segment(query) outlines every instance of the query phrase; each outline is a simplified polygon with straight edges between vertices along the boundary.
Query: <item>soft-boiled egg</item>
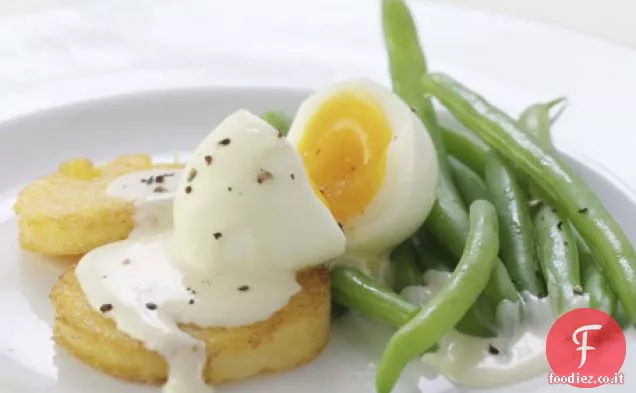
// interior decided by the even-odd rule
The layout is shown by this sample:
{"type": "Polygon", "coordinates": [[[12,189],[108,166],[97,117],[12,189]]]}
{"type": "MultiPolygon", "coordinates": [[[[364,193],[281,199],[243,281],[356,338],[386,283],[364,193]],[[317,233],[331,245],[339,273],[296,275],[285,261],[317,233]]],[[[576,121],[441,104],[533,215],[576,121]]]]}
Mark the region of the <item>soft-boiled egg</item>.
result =
{"type": "Polygon", "coordinates": [[[438,161],[431,138],[420,120],[402,100],[386,87],[367,80],[349,80],[334,85],[311,96],[301,104],[287,137],[301,155],[314,190],[344,229],[348,251],[383,252],[403,241],[423,223],[435,202],[438,177],[438,161]]]}

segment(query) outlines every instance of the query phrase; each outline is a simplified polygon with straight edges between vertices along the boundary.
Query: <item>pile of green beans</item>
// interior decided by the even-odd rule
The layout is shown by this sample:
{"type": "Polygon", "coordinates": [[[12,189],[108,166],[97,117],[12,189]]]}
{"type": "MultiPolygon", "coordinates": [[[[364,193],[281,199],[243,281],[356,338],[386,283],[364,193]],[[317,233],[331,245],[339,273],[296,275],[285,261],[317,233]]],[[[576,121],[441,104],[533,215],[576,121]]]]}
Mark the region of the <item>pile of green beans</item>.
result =
{"type": "MultiPolygon", "coordinates": [[[[335,303],[391,325],[398,329],[387,345],[378,366],[376,385],[378,393],[389,393],[407,364],[413,359],[436,348],[436,343],[452,329],[471,336],[492,337],[497,335],[496,311],[501,302],[521,303],[522,296],[549,297],[555,313],[559,315],[581,305],[580,299],[589,300],[589,306],[605,311],[624,325],[634,323],[636,316],[636,252],[619,226],[592,191],[561,159],[551,143],[550,128],[565,107],[563,98],[529,106],[516,120],[452,78],[440,73],[429,73],[412,15],[403,0],[381,0],[383,29],[393,90],[417,115],[429,133],[436,148],[440,171],[437,199],[423,227],[391,253],[393,275],[392,288],[383,286],[360,271],[336,264],[332,271],[332,297],[335,303]],[[406,288],[423,284],[423,273],[432,269],[451,274],[443,288],[422,306],[415,305],[398,294],[406,288]],[[439,101],[466,129],[460,130],[440,126],[432,99],[439,101]],[[562,107],[556,115],[550,114],[556,107],[562,107]]],[[[269,112],[262,117],[286,136],[292,119],[284,114],[269,112]]]]}
{"type": "Polygon", "coordinates": [[[569,221],[589,248],[594,259],[620,301],[629,320],[633,322],[636,315],[636,253],[628,238],[598,198],[578,175],[565,165],[552,148],[542,145],[537,138],[524,132],[515,121],[474,92],[446,75],[440,74],[428,74],[421,79],[421,83],[427,93],[435,97],[464,125],[485,141],[502,156],[515,163],[520,170],[527,174],[536,190],[546,202],[558,210],[561,216],[569,221]]]}
{"type": "Polygon", "coordinates": [[[475,302],[486,286],[492,271],[496,264],[499,249],[497,215],[493,205],[486,201],[477,201],[470,205],[470,229],[465,249],[461,258],[450,279],[439,292],[393,335],[385,350],[379,365],[376,377],[376,386],[379,393],[390,392],[405,366],[415,357],[423,353],[431,347],[461,320],[475,302]]]}

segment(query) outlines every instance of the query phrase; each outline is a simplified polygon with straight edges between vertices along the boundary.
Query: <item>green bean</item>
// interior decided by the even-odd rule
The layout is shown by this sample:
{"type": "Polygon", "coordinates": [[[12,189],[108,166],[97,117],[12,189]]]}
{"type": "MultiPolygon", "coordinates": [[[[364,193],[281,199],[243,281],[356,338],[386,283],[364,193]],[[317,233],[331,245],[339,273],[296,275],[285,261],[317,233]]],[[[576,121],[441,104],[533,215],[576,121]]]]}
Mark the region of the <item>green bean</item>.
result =
{"type": "Polygon", "coordinates": [[[572,308],[576,296],[581,295],[583,290],[581,286],[579,264],[576,243],[568,240],[573,238],[572,228],[568,222],[561,221],[558,215],[554,214],[551,207],[543,205],[536,214],[534,220],[535,234],[537,245],[537,252],[542,270],[547,284],[547,288],[554,307],[559,315],[563,314],[572,308]]]}
{"type": "Polygon", "coordinates": [[[409,10],[402,0],[382,0],[382,21],[385,43],[389,61],[389,67],[393,89],[416,113],[427,129],[435,146],[439,163],[440,177],[438,191],[438,198],[429,215],[427,222],[432,229],[435,237],[445,246],[452,249],[458,246],[463,247],[467,230],[467,214],[457,190],[453,183],[444,145],[440,132],[436,113],[429,98],[425,96],[418,84],[419,79],[428,72],[426,60],[421,47],[414,22],[409,10]],[[451,248],[442,234],[435,233],[440,227],[447,232],[456,234],[449,240],[451,248]]]}
{"type": "MultiPolygon", "coordinates": [[[[469,227],[468,216],[465,210],[454,201],[449,198],[438,198],[427,221],[427,226],[435,236],[436,240],[448,250],[457,261],[461,257],[468,234],[469,227]],[[434,216],[433,213],[440,213],[434,216]]],[[[485,289],[485,293],[495,308],[503,299],[515,302],[520,300],[519,295],[514,285],[511,280],[505,267],[501,261],[497,260],[496,266],[493,270],[493,274],[485,289]]],[[[440,188],[444,188],[444,182],[442,178],[440,184],[440,188]]]]}
{"type": "Polygon", "coordinates": [[[454,185],[451,178],[440,175],[438,185],[438,197],[427,218],[425,225],[438,243],[452,253],[454,257],[458,258],[463,249],[468,232],[468,214],[460,197],[455,198],[450,190],[454,185]]]}
{"type": "MultiPolygon", "coordinates": [[[[497,337],[497,332],[494,311],[487,298],[482,294],[479,299],[469,310],[454,328],[461,333],[471,336],[484,338],[497,337]]],[[[412,239],[412,244],[414,244],[417,250],[418,260],[418,265],[422,271],[435,270],[442,272],[451,273],[457,264],[456,262],[452,262],[452,258],[447,251],[439,246],[424,227],[412,239]]]]}
{"type": "Polygon", "coordinates": [[[442,137],[449,154],[456,157],[481,176],[485,176],[486,158],[491,150],[480,138],[468,131],[464,131],[442,127],[442,137]]]}
{"type": "MultiPolygon", "coordinates": [[[[436,270],[442,272],[451,273],[457,263],[452,262],[452,258],[446,250],[440,247],[426,228],[422,228],[409,240],[416,251],[417,256],[416,261],[420,271],[436,270]]],[[[497,332],[493,308],[482,293],[479,299],[469,310],[454,328],[461,333],[471,336],[484,338],[497,337],[497,332]]]]}
{"type": "Polygon", "coordinates": [[[394,272],[393,287],[394,291],[398,293],[407,286],[422,285],[422,273],[416,261],[416,253],[411,243],[407,241],[398,246],[391,254],[390,258],[393,265],[394,272]]]}
{"type": "Polygon", "coordinates": [[[540,295],[545,293],[545,285],[537,273],[537,267],[535,246],[532,222],[527,202],[527,197],[517,182],[514,173],[502,159],[501,160],[495,152],[488,154],[485,177],[491,200],[497,210],[499,221],[500,256],[507,268],[512,280],[519,291],[527,291],[534,295],[540,295]]]}
{"type": "Polygon", "coordinates": [[[443,173],[449,173],[449,167],[446,157],[446,153],[440,132],[437,115],[429,98],[425,96],[418,83],[419,79],[428,72],[426,59],[421,47],[415,25],[409,9],[402,0],[382,0],[382,22],[386,49],[388,54],[390,72],[393,89],[415,112],[426,127],[430,135],[436,149],[440,163],[440,168],[443,173]]]}
{"type": "Polygon", "coordinates": [[[263,114],[261,118],[267,122],[275,128],[285,137],[288,133],[292,123],[292,119],[284,113],[277,111],[270,111],[263,114]]]}
{"type": "Polygon", "coordinates": [[[566,100],[564,96],[545,103],[538,103],[530,106],[523,111],[519,117],[518,123],[521,128],[535,137],[544,148],[552,147],[551,134],[550,130],[553,123],[564,109],[566,100]],[[554,116],[550,116],[550,112],[554,108],[559,106],[562,105],[561,107],[554,116]]]}
{"type": "MultiPolygon", "coordinates": [[[[470,336],[488,338],[497,336],[497,331],[495,321],[494,311],[487,299],[482,293],[479,299],[469,310],[454,328],[459,332],[470,336]]],[[[418,252],[420,262],[419,266],[423,271],[434,270],[442,272],[451,273],[456,264],[451,262],[442,250],[431,247],[418,252]]]]}
{"type": "Polygon", "coordinates": [[[579,236],[576,236],[583,287],[584,292],[589,295],[590,306],[603,311],[615,317],[617,316],[617,301],[616,296],[603,274],[598,268],[593,256],[587,246],[579,236]]]}
{"type": "MultiPolygon", "coordinates": [[[[457,189],[453,183],[436,113],[429,98],[425,95],[419,83],[420,79],[427,74],[426,60],[421,48],[413,18],[403,0],[382,0],[382,22],[386,48],[388,53],[390,74],[394,91],[415,111],[427,129],[436,148],[440,171],[437,200],[429,214],[426,224],[440,243],[448,248],[458,259],[462,252],[468,232],[468,214],[457,189]]],[[[495,271],[486,289],[486,294],[494,305],[505,299],[516,301],[519,297],[502,263],[495,271]]]]}
{"type": "MultiPolygon", "coordinates": [[[[385,322],[395,327],[403,326],[418,312],[420,308],[375,281],[370,277],[354,268],[343,266],[337,266],[332,269],[332,298],[333,302],[332,315],[337,317],[343,314],[347,308],[357,311],[371,318],[385,322]]],[[[495,337],[497,333],[494,321],[494,313],[485,299],[480,299],[464,316],[455,327],[461,333],[472,336],[486,338],[495,337]]]]}
{"type": "Polygon", "coordinates": [[[488,190],[482,178],[469,167],[455,157],[449,157],[449,162],[451,166],[453,179],[465,204],[468,205],[477,200],[488,200],[489,198],[488,190]]]}
{"type": "Polygon", "coordinates": [[[394,334],[386,347],[379,364],[376,379],[376,389],[378,393],[388,393],[392,390],[404,367],[413,359],[431,347],[453,327],[457,324],[475,302],[486,286],[497,260],[498,246],[498,232],[497,217],[494,207],[487,201],[475,201],[470,208],[470,231],[464,252],[457,267],[442,289],[407,323],[394,334]]]}
{"type": "MultiPolygon", "coordinates": [[[[590,306],[602,310],[617,318],[617,301],[616,296],[606,278],[598,267],[588,247],[578,234],[574,233],[577,244],[583,291],[589,295],[590,306]]],[[[565,98],[559,98],[546,103],[541,103],[533,105],[524,110],[520,116],[519,122],[520,126],[536,137],[540,144],[548,148],[552,148],[550,128],[554,121],[565,108],[565,98]],[[556,115],[552,116],[550,114],[551,110],[561,105],[556,115]]],[[[568,242],[574,241],[568,238],[568,242]]]]}
{"type": "MultiPolygon", "coordinates": [[[[559,314],[563,314],[575,306],[573,297],[582,294],[580,272],[580,259],[577,251],[582,248],[577,247],[573,250],[572,245],[577,244],[575,234],[569,222],[560,218],[556,210],[545,203],[539,212],[541,221],[535,220],[535,231],[539,250],[542,257],[541,264],[547,283],[553,306],[559,314]]],[[[519,126],[530,135],[536,138],[538,144],[547,150],[555,152],[552,146],[550,129],[552,124],[550,113],[552,107],[562,102],[563,97],[548,103],[532,105],[522,112],[518,122],[519,126]]],[[[536,197],[538,193],[532,186],[533,193],[536,197]]]]}
{"type": "Polygon", "coordinates": [[[353,268],[342,266],[335,266],[331,272],[332,297],[335,302],[344,306],[358,311],[367,316],[381,320],[395,327],[403,326],[418,312],[418,308],[389,289],[379,284],[363,273],[353,268]]]}
{"type": "Polygon", "coordinates": [[[480,136],[503,156],[513,162],[530,177],[534,184],[538,186],[544,198],[567,217],[581,235],[613,287],[626,311],[628,318],[633,322],[636,315],[636,253],[625,234],[597,197],[587,186],[584,181],[548,149],[542,148],[533,137],[527,135],[519,129],[515,121],[506,116],[481,97],[447,76],[440,74],[430,74],[422,78],[422,86],[427,92],[435,97],[465,126],[480,136]]]}

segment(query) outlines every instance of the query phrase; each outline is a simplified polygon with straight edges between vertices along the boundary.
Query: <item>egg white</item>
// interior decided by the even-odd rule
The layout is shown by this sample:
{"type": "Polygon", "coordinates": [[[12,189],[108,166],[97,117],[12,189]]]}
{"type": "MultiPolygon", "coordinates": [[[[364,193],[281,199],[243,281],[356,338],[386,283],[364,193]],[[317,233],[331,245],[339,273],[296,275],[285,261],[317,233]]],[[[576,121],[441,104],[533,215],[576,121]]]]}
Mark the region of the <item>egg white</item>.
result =
{"type": "Polygon", "coordinates": [[[379,190],[362,214],[348,222],[345,229],[347,251],[357,251],[381,253],[401,243],[421,226],[430,212],[436,199],[439,172],[437,154],[432,141],[426,129],[419,119],[401,99],[387,88],[373,81],[362,79],[356,79],[340,82],[312,95],[303,102],[298,110],[287,139],[296,146],[301,142],[306,128],[312,117],[322,105],[331,98],[344,92],[364,94],[373,98],[382,110],[389,126],[392,137],[386,159],[386,168],[384,181],[379,190]]]}
{"type": "Polygon", "coordinates": [[[278,136],[278,132],[270,125],[246,110],[239,110],[227,117],[196,149],[190,158],[178,185],[174,203],[174,232],[172,247],[176,261],[185,269],[197,271],[202,274],[220,269],[240,267],[261,270],[267,269],[296,271],[331,260],[345,251],[345,240],[342,231],[328,209],[320,202],[310,185],[301,157],[287,140],[278,136]]]}

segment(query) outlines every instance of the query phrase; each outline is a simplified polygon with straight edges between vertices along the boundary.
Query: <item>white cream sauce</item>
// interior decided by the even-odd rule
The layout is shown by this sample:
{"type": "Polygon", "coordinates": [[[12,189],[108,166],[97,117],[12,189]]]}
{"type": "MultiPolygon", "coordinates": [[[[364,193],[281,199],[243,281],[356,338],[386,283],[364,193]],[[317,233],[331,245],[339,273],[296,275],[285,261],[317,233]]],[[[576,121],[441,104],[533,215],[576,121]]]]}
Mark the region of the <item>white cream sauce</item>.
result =
{"type": "MultiPolygon", "coordinates": [[[[455,330],[451,331],[438,343],[439,347],[437,351],[425,354],[421,359],[424,364],[442,374],[451,381],[462,386],[481,388],[489,388],[517,383],[532,378],[550,370],[545,353],[545,345],[547,333],[557,317],[552,310],[551,299],[547,297],[540,299],[524,292],[521,307],[518,303],[504,302],[497,308],[496,317],[502,326],[497,338],[481,338],[464,335],[455,330]]],[[[401,292],[402,296],[417,304],[423,305],[437,293],[448,279],[451,273],[429,270],[424,276],[424,286],[408,287],[401,292]]],[[[574,307],[588,307],[588,300],[586,296],[580,296],[574,303],[574,307]]]]}
{"type": "Polygon", "coordinates": [[[115,321],[119,330],[143,342],[146,348],[156,351],[165,358],[169,366],[169,378],[162,391],[166,393],[197,393],[210,392],[212,388],[203,382],[202,375],[206,360],[205,344],[180,329],[179,324],[191,323],[205,327],[221,326],[228,327],[244,325],[267,319],[287,304],[291,297],[301,289],[294,272],[250,269],[238,267],[230,269],[217,270],[206,276],[187,277],[173,265],[168,248],[168,241],[171,237],[174,193],[182,171],[154,170],[127,174],[113,181],[107,188],[107,194],[131,201],[136,206],[135,229],[128,239],[97,248],[83,257],[76,269],[76,274],[91,307],[115,321]]]}
{"type": "Polygon", "coordinates": [[[110,183],[105,191],[107,195],[124,199],[132,202],[135,206],[135,229],[131,236],[135,236],[140,230],[144,236],[149,232],[159,232],[172,229],[173,217],[172,211],[175,194],[179,180],[183,174],[183,170],[167,169],[154,169],[152,170],[140,171],[121,176],[110,183]]]}

